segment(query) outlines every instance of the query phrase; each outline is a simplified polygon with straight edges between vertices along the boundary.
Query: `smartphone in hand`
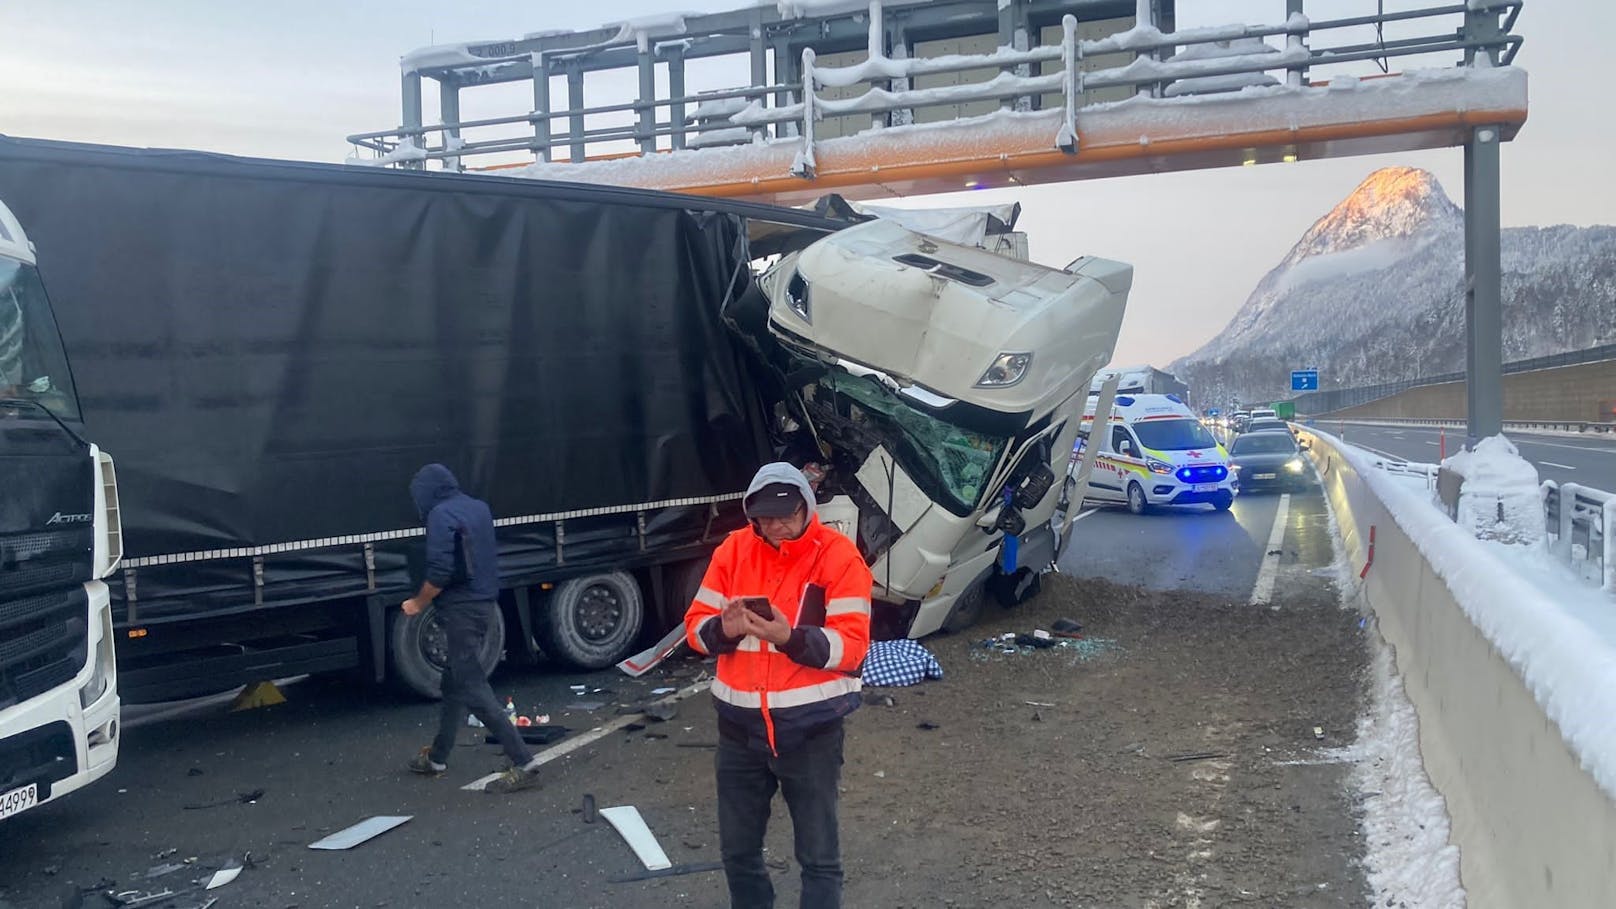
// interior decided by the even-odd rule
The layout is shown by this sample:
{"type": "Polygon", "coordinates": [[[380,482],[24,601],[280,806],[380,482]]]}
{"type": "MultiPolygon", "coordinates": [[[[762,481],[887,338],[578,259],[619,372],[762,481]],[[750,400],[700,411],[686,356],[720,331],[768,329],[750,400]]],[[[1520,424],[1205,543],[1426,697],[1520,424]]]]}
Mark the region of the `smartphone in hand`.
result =
{"type": "Polygon", "coordinates": [[[774,614],[769,599],[762,596],[748,596],[740,598],[742,605],[751,612],[766,620],[774,620],[774,614]]]}

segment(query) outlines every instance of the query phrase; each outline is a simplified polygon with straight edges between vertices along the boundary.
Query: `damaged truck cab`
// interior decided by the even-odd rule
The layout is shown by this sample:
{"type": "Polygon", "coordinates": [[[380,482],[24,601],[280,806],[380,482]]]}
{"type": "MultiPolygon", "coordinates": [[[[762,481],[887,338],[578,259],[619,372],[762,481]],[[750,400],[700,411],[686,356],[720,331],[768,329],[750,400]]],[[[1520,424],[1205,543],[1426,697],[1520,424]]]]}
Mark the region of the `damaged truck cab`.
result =
{"type": "Polygon", "coordinates": [[[884,220],[873,220],[835,233],[775,262],[759,280],[768,302],[766,353],[784,386],[773,430],[790,457],[820,475],[821,517],[852,535],[875,574],[878,634],[915,637],[972,624],[987,594],[1012,604],[1031,595],[1055,554],[1054,514],[1093,374],[1110,360],[1131,285],[1132,266],[1099,258],[1081,258],[1062,271],[935,239],[884,220]]]}

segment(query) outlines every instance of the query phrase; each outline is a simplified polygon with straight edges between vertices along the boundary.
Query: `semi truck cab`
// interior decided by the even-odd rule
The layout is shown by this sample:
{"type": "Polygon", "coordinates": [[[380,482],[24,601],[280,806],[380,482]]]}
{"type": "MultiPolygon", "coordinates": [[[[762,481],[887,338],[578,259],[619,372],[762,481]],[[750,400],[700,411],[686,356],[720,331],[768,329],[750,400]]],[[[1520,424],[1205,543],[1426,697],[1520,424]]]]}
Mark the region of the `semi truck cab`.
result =
{"type": "Polygon", "coordinates": [[[1093,374],[1111,358],[1131,284],[1132,266],[1103,259],[1081,258],[1064,269],[1050,268],[939,240],[878,219],[840,231],[776,262],[760,279],[769,303],[768,331],[781,350],[780,367],[794,411],[782,426],[802,460],[817,460],[826,474],[821,491],[826,510],[843,516],[875,574],[878,631],[912,637],[970,624],[990,590],[1010,602],[1028,597],[1055,556],[1052,522],[1093,374]]]}
{"type": "Polygon", "coordinates": [[[106,775],[114,766],[118,753],[120,710],[108,589],[102,579],[117,567],[123,549],[113,459],[83,438],[78,398],[55,319],[38,272],[34,248],[11,211],[0,202],[0,820],[61,797],[106,775]]]}

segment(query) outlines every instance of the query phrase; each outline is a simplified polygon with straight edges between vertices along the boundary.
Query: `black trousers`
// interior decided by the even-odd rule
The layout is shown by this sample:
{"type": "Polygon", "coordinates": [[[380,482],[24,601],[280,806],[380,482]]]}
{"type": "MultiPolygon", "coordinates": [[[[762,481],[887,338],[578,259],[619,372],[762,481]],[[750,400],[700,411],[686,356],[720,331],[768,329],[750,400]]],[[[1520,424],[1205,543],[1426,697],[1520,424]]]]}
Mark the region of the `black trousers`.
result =
{"type": "Polygon", "coordinates": [[[507,757],[518,766],[526,764],[534,756],[522,740],[493,693],[479,659],[491,622],[500,621],[495,603],[485,602],[458,602],[440,608],[435,615],[447,634],[448,665],[442,675],[442,696],[439,729],[430,751],[430,759],[446,765],[460,729],[465,725],[468,714],[474,714],[499,741],[507,757]]]}
{"type": "Polygon", "coordinates": [[[843,878],[837,814],[839,776],[843,761],[844,723],[839,719],[805,740],[799,748],[776,757],[750,750],[744,743],[721,735],[716,760],[720,845],[733,909],[771,909],[776,895],[762,854],[773,794],[779,789],[791,815],[795,842],[795,857],[801,869],[801,909],[840,909],[843,878]]]}

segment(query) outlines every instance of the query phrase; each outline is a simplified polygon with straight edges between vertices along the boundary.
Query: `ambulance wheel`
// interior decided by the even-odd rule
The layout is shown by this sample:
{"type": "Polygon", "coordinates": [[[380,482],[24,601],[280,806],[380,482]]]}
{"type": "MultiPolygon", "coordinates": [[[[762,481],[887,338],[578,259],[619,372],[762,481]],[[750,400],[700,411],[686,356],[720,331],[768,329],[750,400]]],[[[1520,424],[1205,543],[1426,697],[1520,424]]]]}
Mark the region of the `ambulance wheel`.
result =
{"type": "Polygon", "coordinates": [[[629,655],[639,636],[644,620],[644,605],[639,585],[632,576],[624,572],[611,572],[575,578],[560,583],[552,592],[534,632],[545,653],[578,669],[591,670],[607,667],[629,655]]]}
{"type": "Polygon", "coordinates": [[[1145,514],[1148,510],[1149,504],[1142,486],[1136,482],[1130,482],[1127,492],[1127,506],[1130,512],[1137,515],[1145,514]]]}
{"type": "MultiPolygon", "coordinates": [[[[442,693],[441,675],[448,661],[447,636],[442,626],[433,620],[438,606],[430,606],[415,616],[398,615],[391,624],[389,639],[392,681],[403,689],[429,699],[439,699],[442,693]]],[[[504,623],[497,613],[484,639],[480,662],[485,673],[491,673],[503,657],[505,638],[504,623]]]]}
{"type": "Polygon", "coordinates": [[[1215,510],[1220,512],[1229,510],[1232,505],[1234,498],[1233,494],[1225,492],[1219,494],[1212,503],[1215,510]]]}

